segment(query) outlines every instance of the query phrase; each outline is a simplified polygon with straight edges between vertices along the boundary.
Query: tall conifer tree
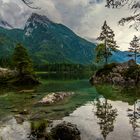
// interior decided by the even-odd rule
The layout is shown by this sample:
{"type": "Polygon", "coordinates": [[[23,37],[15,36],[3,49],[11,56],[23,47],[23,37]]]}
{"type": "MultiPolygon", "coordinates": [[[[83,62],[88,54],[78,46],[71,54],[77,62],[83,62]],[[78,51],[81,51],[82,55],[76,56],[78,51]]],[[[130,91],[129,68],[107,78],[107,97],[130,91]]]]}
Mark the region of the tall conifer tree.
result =
{"type": "Polygon", "coordinates": [[[17,44],[17,45],[14,52],[13,57],[13,62],[15,67],[19,74],[19,75],[23,76],[22,75],[28,74],[32,74],[33,73],[33,69],[32,62],[27,52],[26,48],[23,47],[22,44],[17,44]]]}
{"type": "Polygon", "coordinates": [[[130,43],[129,52],[132,54],[128,55],[131,57],[134,56],[134,59],[137,64],[137,57],[139,57],[140,55],[139,56],[140,50],[140,42],[139,41],[140,39],[136,36],[135,35],[133,39],[130,43]]]}
{"type": "Polygon", "coordinates": [[[112,54],[112,52],[117,50],[118,46],[116,45],[116,41],[114,39],[115,35],[112,29],[108,26],[106,21],[105,21],[102,27],[102,30],[99,37],[97,39],[103,42],[104,45],[101,46],[105,48],[101,50],[103,51],[102,54],[103,55],[105,59],[105,63],[108,64],[108,59],[112,54]]]}

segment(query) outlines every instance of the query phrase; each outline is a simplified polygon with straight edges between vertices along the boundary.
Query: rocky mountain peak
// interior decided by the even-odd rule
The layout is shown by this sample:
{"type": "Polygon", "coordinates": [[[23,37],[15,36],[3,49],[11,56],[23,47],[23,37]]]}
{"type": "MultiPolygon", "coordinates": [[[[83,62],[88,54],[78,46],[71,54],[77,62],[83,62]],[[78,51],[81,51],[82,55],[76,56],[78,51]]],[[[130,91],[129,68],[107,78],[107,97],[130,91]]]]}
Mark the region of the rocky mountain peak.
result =
{"type": "Polygon", "coordinates": [[[32,14],[29,18],[26,23],[25,28],[27,28],[31,22],[34,26],[37,22],[38,23],[46,25],[52,22],[47,18],[48,17],[44,15],[40,15],[36,13],[32,13],[32,14]]]}
{"type": "Polygon", "coordinates": [[[32,13],[32,14],[27,21],[25,25],[24,31],[25,29],[25,34],[26,36],[30,36],[31,35],[33,30],[34,30],[42,25],[42,26],[47,27],[53,22],[51,21],[44,15],[40,15],[36,13],[32,13]]]}

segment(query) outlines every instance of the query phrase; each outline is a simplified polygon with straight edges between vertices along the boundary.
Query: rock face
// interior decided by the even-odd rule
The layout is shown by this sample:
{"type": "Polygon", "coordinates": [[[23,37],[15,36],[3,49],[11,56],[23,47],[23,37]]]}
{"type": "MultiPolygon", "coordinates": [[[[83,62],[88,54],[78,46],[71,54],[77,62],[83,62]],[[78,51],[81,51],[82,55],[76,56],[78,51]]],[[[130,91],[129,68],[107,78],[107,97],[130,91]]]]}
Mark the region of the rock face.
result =
{"type": "Polygon", "coordinates": [[[39,103],[44,104],[53,104],[60,101],[64,100],[65,98],[73,95],[75,93],[71,92],[59,92],[55,93],[50,93],[44,97],[40,102],[39,100],[39,103]]]}
{"type": "Polygon", "coordinates": [[[52,128],[51,132],[52,134],[53,139],[56,140],[81,140],[80,133],[80,132],[77,127],[77,126],[68,122],[62,122],[62,123],[57,125],[56,127],[52,128]]]}
{"type": "Polygon", "coordinates": [[[117,64],[115,63],[109,64],[105,66],[101,69],[98,70],[90,79],[91,84],[96,84],[109,83],[119,85],[125,85],[125,86],[129,85],[133,86],[140,83],[140,66],[135,63],[135,61],[131,60],[129,61],[121,64],[117,64]]]}

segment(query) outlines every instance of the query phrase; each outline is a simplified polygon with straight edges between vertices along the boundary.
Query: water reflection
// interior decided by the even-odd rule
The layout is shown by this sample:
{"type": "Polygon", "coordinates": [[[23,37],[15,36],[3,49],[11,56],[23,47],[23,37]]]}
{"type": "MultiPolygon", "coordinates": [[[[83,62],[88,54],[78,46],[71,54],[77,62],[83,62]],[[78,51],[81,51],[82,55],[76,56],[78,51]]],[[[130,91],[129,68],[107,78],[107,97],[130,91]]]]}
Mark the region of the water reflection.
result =
{"type": "Polygon", "coordinates": [[[47,134],[46,136],[47,132],[46,134],[47,122],[44,120],[40,121],[37,121],[31,122],[31,132],[29,136],[29,139],[32,140],[37,140],[42,139],[43,140],[47,140],[47,134]]]}
{"type": "Polygon", "coordinates": [[[110,132],[113,132],[114,128],[114,123],[116,119],[117,115],[117,109],[113,109],[113,106],[109,103],[108,103],[107,99],[97,99],[96,104],[95,102],[96,107],[96,111],[94,112],[98,119],[98,123],[100,127],[101,133],[104,139],[105,140],[106,140],[107,136],[110,132]]]}
{"type": "Polygon", "coordinates": [[[132,125],[133,131],[134,131],[138,128],[140,128],[140,105],[139,107],[140,101],[138,100],[139,101],[135,101],[133,106],[135,107],[133,109],[129,109],[127,110],[130,124],[132,125]]]}
{"type": "Polygon", "coordinates": [[[76,73],[78,72],[69,73],[55,72],[57,73],[53,72],[55,73],[38,73],[38,76],[42,79],[57,80],[76,80],[83,79],[87,79],[87,77],[90,77],[90,73],[78,73],[80,72],[76,73]]]}

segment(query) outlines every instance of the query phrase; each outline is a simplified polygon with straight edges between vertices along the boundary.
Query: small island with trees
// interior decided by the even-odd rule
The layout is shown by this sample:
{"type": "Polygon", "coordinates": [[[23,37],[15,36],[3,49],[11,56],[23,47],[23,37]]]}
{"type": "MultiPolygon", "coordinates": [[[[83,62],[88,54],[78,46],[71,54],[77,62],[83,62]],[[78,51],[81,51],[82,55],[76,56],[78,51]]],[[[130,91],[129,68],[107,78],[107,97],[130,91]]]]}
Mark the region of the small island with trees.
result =
{"type": "Polygon", "coordinates": [[[13,70],[8,69],[4,68],[1,68],[0,71],[1,71],[0,78],[0,83],[5,84],[20,85],[18,86],[23,85],[35,85],[40,83],[38,79],[35,74],[33,67],[33,64],[31,58],[30,58],[26,49],[22,44],[18,43],[15,48],[14,53],[13,51],[12,62],[12,66],[11,66],[13,70]]]}
{"type": "Polygon", "coordinates": [[[127,62],[121,63],[109,63],[108,61],[113,52],[117,51],[118,46],[116,45],[116,41],[114,41],[114,37],[115,35],[112,30],[107,24],[105,20],[103,27],[102,25],[102,31],[100,35],[97,39],[102,41],[102,43],[97,45],[96,50],[96,63],[103,62],[105,63],[101,66],[103,68],[99,68],[95,73],[90,79],[91,84],[100,84],[107,83],[124,86],[138,86],[140,83],[140,67],[137,63],[137,57],[139,57],[140,55],[140,40],[136,35],[130,43],[129,52],[128,56],[132,58],[127,62]]]}

